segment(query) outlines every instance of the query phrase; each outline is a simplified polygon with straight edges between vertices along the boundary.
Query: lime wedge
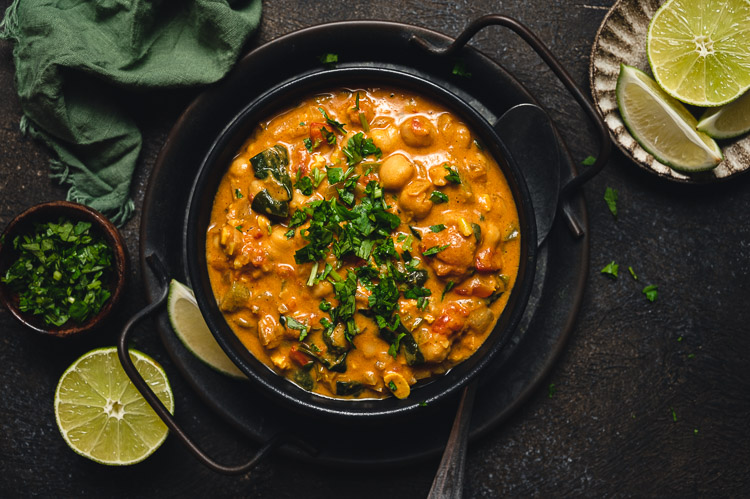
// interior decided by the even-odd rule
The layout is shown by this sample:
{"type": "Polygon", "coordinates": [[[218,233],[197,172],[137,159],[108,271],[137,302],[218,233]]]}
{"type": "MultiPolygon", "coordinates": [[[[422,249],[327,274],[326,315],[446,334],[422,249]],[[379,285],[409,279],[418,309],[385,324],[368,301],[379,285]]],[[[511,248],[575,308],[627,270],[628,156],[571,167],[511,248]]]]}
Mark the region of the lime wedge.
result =
{"type": "Polygon", "coordinates": [[[736,100],[724,106],[717,108],[710,108],[702,115],[697,125],[697,129],[716,139],[726,139],[736,137],[750,131],[750,90],[736,100]]]}
{"type": "Polygon", "coordinates": [[[178,337],[189,351],[202,361],[219,372],[233,377],[244,378],[245,376],[229,358],[216,341],[208,327],[201,313],[193,292],[190,288],[175,280],[170,281],[168,300],[168,313],[171,325],[178,337]]]}
{"type": "Polygon", "coordinates": [[[688,173],[709,170],[717,166],[723,158],[719,146],[707,135],[694,129],[697,121],[682,104],[668,95],[649,77],[641,71],[633,67],[621,65],[616,90],[618,106],[624,122],[631,134],[645,150],[652,154],[656,159],[676,170],[688,173]]]}
{"type": "Polygon", "coordinates": [[[719,106],[732,101],[744,93],[750,86],[750,0],[669,0],[656,12],[649,26],[647,41],[647,50],[651,68],[657,82],[669,94],[685,103],[706,107],[719,106]]]}
{"type": "MultiPolygon", "coordinates": [[[[77,453],[99,463],[109,465],[127,465],[142,461],[154,452],[166,440],[168,429],[131,382],[122,367],[115,346],[92,350],[79,358],[61,376],[55,393],[54,406],[57,424],[66,443],[77,453]]],[[[130,350],[130,356],[138,371],[170,412],[174,412],[174,399],[167,377],[159,364],[141,352],[130,350]]]]}

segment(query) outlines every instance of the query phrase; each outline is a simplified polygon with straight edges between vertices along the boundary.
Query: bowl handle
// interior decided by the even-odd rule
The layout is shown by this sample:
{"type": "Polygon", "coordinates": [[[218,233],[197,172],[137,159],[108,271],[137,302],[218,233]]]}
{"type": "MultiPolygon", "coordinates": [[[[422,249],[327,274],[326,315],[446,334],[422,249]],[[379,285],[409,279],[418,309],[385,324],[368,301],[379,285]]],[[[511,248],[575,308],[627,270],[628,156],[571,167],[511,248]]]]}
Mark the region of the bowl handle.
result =
{"type": "Polygon", "coordinates": [[[491,14],[479,18],[474,21],[447,47],[437,47],[416,35],[412,38],[411,42],[436,55],[443,56],[450,56],[455,54],[464,47],[473,36],[482,29],[488,26],[497,25],[509,28],[522,38],[541,58],[569,91],[594,124],[599,138],[599,151],[595,162],[583,171],[566,182],[561,189],[560,197],[564,214],[570,229],[577,238],[583,235],[582,225],[577,219],[570,204],[571,199],[577,189],[600,172],[608,160],[611,152],[611,144],[605,123],[590,101],[584,94],[567,71],[539,38],[525,25],[513,18],[503,15],[491,14]]]}
{"type": "Polygon", "coordinates": [[[291,434],[281,433],[275,435],[262,445],[250,461],[237,465],[229,466],[218,463],[199,448],[189,436],[184,432],[175,419],[138,372],[129,356],[128,343],[128,338],[136,323],[158,310],[166,303],[168,295],[168,279],[164,264],[155,255],[151,254],[145,258],[163,290],[159,298],[132,316],[123,329],[118,342],[118,355],[123,368],[130,379],[144,398],[167,426],[190,451],[207,467],[222,474],[233,475],[246,473],[256,466],[277,447],[287,444],[295,446],[312,455],[317,454],[317,450],[306,442],[291,434]]]}

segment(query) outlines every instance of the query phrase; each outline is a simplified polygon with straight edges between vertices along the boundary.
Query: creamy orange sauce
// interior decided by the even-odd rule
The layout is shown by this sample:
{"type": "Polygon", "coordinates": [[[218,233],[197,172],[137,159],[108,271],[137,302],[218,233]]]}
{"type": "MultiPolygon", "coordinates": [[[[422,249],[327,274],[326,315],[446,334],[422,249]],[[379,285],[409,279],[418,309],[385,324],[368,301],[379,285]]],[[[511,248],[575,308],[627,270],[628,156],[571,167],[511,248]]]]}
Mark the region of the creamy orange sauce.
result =
{"type": "Polygon", "coordinates": [[[240,150],[222,180],[213,205],[206,250],[213,291],[229,325],[252,354],[277,373],[320,395],[336,397],[382,398],[391,395],[407,397],[416,381],[439,375],[472,355],[488,336],[506,304],[518,272],[520,245],[517,210],[509,187],[494,159],[487,154],[460,118],[431,100],[397,89],[342,89],[310,98],[260,124],[240,150]],[[356,248],[342,256],[337,253],[348,232],[372,219],[391,221],[387,231],[357,239],[356,248]],[[281,159],[281,178],[258,172],[251,159],[273,147],[281,159]],[[364,211],[369,218],[343,220],[320,232],[310,226],[334,221],[322,216],[333,201],[345,213],[364,211]],[[329,231],[334,236],[326,251],[300,262],[300,256],[323,241],[329,231]],[[264,212],[259,203],[264,196],[278,202],[284,214],[264,212]]]}

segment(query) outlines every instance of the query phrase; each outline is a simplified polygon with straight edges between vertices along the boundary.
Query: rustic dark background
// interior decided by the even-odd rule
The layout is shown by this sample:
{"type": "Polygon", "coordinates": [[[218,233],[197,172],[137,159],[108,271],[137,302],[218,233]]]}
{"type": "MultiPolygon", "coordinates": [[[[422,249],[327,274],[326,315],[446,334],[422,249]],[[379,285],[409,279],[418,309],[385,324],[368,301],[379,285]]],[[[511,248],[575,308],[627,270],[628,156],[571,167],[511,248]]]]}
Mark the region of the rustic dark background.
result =
{"type": "MultiPolygon", "coordinates": [[[[640,171],[617,151],[603,172],[585,187],[591,234],[591,268],[581,312],[568,346],[546,382],[516,414],[469,449],[465,497],[532,496],[746,496],[750,494],[750,306],[750,176],[745,175],[716,186],[688,187],[668,184],[640,171]],[[619,216],[615,220],[602,199],[607,186],[619,190],[619,216]],[[598,271],[614,259],[625,273],[615,281],[598,271]],[[651,304],[640,291],[647,282],[658,285],[658,299],[651,304]],[[627,276],[626,266],[636,269],[639,283],[627,276]]],[[[81,458],[68,449],[56,429],[52,405],[57,378],[72,361],[90,348],[115,344],[116,329],[82,341],[50,341],[21,328],[4,309],[0,321],[0,496],[238,496],[286,498],[315,497],[426,497],[438,459],[403,469],[341,471],[275,457],[244,477],[221,477],[200,466],[173,437],[145,463],[125,468],[106,468],[81,458]]],[[[455,36],[470,20],[490,12],[509,14],[527,24],[549,45],[580,85],[588,90],[588,61],[594,35],[612,1],[506,0],[404,0],[328,2],[281,0],[264,2],[263,22],[248,49],[303,27],[333,20],[380,19],[408,22],[455,36]]],[[[0,226],[4,227],[15,214],[36,203],[65,197],[65,190],[47,178],[47,152],[19,132],[20,107],[15,93],[10,42],[0,42],[0,226]]],[[[500,27],[481,32],[471,43],[514,73],[545,105],[564,135],[577,162],[596,151],[596,141],[577,107],[533,53],[500,27]]],[[[176,373],[153,330],[144,326],[135,340],[138,348],[154,355],[171,374],[180,419],[212,454],[235,463],[257,446],[238,437],[196,399],[176,373]]],[[[138,96],[131,106],[146,140],[131,193],[140,208],[152,166],[171,126],[196,93],[185,91],[138,96]]],[[[132,260],[127,302],[118,315],[119,323],[144,303],[137,259],[139,210],[123,229],[132,260]]]]}

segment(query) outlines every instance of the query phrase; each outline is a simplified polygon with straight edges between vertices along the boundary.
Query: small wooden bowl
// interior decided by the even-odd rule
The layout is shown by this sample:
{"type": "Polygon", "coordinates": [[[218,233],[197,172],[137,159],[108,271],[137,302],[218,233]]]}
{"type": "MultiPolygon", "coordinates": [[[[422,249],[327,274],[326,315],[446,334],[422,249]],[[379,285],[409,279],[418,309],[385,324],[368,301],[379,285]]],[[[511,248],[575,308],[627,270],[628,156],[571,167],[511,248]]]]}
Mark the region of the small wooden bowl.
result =
{"type": "Polygon", "coordinates": [[[93,232],[103,237],[113,253],[113,264],[112,273],[108,285],[111,295],[97,315],[80,324],[69,322],[59,327],[45,324],[41,317],[19,311],[18,306],[18,296],[10,290],[5,283],[0,282],[0,300],[17,320],[28,327],[42,334],[58,337],[67,337],[95,329],[101,325],[117,305],[124,292],[128,262],[125,243],[116,227],[103,215],[97,211],[82,204],[65,201],[50,201],[33,206],[15,217],[6,228],[0,240],[0,275],[4,276],[9,268],[18,256],[13,246],[13,239],[18,235],[32,232],[35,223],[57,222],[61,217],[73,222],[82,221],[91,223],[93,232]]]}

